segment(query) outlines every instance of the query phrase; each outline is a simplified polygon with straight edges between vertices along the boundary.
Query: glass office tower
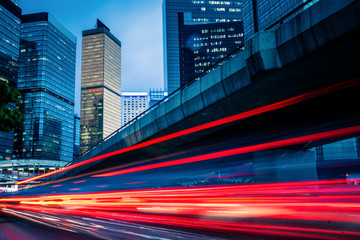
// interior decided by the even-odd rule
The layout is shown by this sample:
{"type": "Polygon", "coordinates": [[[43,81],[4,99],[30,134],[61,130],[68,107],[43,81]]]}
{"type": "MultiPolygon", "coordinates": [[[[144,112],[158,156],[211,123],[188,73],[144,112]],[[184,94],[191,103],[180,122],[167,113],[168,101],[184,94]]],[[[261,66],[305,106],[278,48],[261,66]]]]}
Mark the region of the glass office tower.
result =
{"type": "Polygon", "coordinates": [[[151,107],[164,98],[168,96],[168,93],[164,91],[161,89],[150,89],[149,94],[149,107],[151,107]]]}
{"type": "Polygon", "coordinates": [[[97,24],[95,29],[87,30],[83,31],[82,44],[81,101],[81,126],[80,149],[81,153],[85,151],[119,128],[121,125],[121,43],[101,21],[97,20],[97,24]]]}
{"type": "MultiPolygon", "coordinates": [[[[1,0],[0,3],[0,81],[5,81],[12,87],[16,88],[17,81],[18,69],[19,46],[20,44],[21,10],[19,7],[9,0],[1,0]]],[[[14,135],[13,133],[0,132],[0,160],[9,160],[12,158],[14,135]]],[[[12,105],[8,107],[16,107],[12,105]]]]}
{"type": "Polygon", "coordinates": [[[226,23],[242,21],[242,1],[219,1],[169,0],[163,0],[163,35],[164,57],[164,74],[165,72],[164,81],[165,89],[169,94],[180,87],[180,54],[179,31],[179,13],[184,13],[184,20],[187,25],[194,24],[226,23]]]}
{"type": "Polygon", "coordinates": [[[178,13],[179,21],[179,33],[180,55],[180,85],[182,86],[196,77],[218,61],[236,49],[243,47],[244,40],[243,35],[243,26],[242,22],[225,22],[202,24],[194,24],[191,20],[191,16],[185,17],[183,13],[178,13]],[[186,21],[187,18],[189,22],[186,21]]]}
{"type": "Polygon", "coordinates": [[[19,62],[18,90],[22,93],[23,101],[23,111],[25,115],[23,122],[23,128],[16,134],[15,149],[16,157],[21,159],[52,160],[56,162],[60,166],[65,164],[73,159],[74,131],[74,111],[75,75],[76,37],[63,26],[53,17],[47,13],[37,13],[22,16],[20,55],[19,62]]]}

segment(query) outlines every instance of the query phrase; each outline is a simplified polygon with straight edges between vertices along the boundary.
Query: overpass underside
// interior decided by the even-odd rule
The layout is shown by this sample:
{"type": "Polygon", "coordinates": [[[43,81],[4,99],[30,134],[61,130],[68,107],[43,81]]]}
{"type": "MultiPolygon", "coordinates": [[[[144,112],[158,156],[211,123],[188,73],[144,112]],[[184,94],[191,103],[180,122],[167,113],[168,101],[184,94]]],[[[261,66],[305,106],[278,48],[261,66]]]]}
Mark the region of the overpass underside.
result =
{"type": "MultiPolygon", "coordinates": [[[[173,94],[154,109],[85,155],[80,161],[155,139],[196,126],[232,116],[244,114],[242,118],[165,141],[160,142],[98,161],[49,178],[49,180],[146,160],[161,161],[209,153],[246,146],[251,146],[272,141],[277,141],[357,126],[360,122],[359,100],[360,86],[360,16],[360,1],[342,1],[330,0],[319,2],[276,29],[258,33],[245,43],[245,50],[233,57],[199,80],[173,94]],[[250,110],[254,114],[245,116],[250,110]]],[[[283,147],[281,151],[274,149],[266,153],[274,161],[262,160],[263,151],[247,153],[245,159],[253,159],[254,168],[265,169],[268,161],[276,165],[284,152],[289,156],[302,154],[302,167],[306,173],[308,179],[317,179],[315,153],[308,150],[321,145],[351,137],[358,137],[357,132],[318,141],[310,141],[283,147]]],[[[291,168],[285,168],[287,180],[297,180],[302,177],[291,174],[291,168]]],[[[272,172],[271,175],[282,175],[278,172],[272,172]]]]}

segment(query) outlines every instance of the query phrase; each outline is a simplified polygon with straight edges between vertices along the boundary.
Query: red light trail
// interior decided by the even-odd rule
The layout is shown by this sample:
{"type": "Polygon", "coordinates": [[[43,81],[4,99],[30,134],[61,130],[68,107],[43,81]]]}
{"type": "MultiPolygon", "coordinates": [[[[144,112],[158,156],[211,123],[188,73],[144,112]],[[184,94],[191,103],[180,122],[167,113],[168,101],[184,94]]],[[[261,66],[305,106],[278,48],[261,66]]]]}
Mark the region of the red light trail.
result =
{"type": "Polygon", "coordinates": [[[82,181],[77,181],[73,182],[74,184],[83,183],[87,181],[85,180],[80,180],[82,181]]]}
{"type": "Polygon", "coordinates": [[[360,125],[357,126],[341,129],[298,137],[282,140],[265,143],[228,150],[197,156],[164,162],[152,164],[126,169],[116,171],[107,173],[99,174],[90,177],[108,177],[131,173],[153,169],[172,166],[203,161],[219,158],[227,157],[241,154],[272,149],[289,146],[303,144],[312,141],[316,142],[317,141],[325,140],[331,138],[338,138],[346,136],[353,134],[360,134],[360,125]]]}
{"type": "MultiPolygon", "coordinates": [[[[335,180],[331,181],[317,181],[262,184],[172,188],[131,190],[104,192],[6,198],[0,199],[2,211],[9,213],[14,210],[19,210],[14,214],[23,214],[27,212],[52,214],[64,217],[64,215],[90,217],[99,219],[116,220],[202,229],[240,233],[271,235],[287,237],[327,239],[354,239],[360,238],[359,224],[360,220],[360,187],[356,186],[346,185],[346,181],[335,180]]],[[[42,221],[41,216],[36,221],[42,221]]]]}
{"type": "Polygon", "coordinates": [[[236,121],[254,116],[279,109],[289,106],[323,95],[331,93],[360,84],[360,77],[352,80],[321,89],[317,90],[294,97],[271,104],[234,115],[190,128],[148,141],[143,142],[129,147],[108,153],[74,164],[68,166],[63,168],[21,181],[20,181],[15,184],[20,185],[39,179],[46,177],[65,171],[69,170],[91,163],[113,156],[138,149],[158,143],[162,142],[182,136],[218,126],[236,121]]]}

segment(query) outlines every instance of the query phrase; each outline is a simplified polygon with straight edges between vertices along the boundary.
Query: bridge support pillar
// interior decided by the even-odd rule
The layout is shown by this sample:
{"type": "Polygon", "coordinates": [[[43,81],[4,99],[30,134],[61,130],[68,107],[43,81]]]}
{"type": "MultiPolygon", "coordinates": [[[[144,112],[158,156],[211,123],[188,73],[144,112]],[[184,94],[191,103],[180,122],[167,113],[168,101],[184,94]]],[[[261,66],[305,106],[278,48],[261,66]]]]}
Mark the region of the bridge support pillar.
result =
{"type": "Polygon", "coordinates": [[[283,150],[271,150],[273,151],[258,152],[254,153],[253,166],[254,170],[255,176],[255,182],[259,183],[270,182],[289,182],[311,180],[318,180],[317,175],[316,156],[315,152],[307,151],[283,150]]]}

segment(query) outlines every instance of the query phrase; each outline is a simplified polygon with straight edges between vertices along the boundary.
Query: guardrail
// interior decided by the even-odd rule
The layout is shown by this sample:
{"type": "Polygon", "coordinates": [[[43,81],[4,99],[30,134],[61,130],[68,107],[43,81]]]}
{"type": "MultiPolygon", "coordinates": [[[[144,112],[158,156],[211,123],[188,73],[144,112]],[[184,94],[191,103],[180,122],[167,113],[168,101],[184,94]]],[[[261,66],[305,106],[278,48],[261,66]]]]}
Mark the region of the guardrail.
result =
{"type": "Polygon", "coordinates": [[[124,125],[91,147],[79,156],[72,161],[65,165],[66,166],[67,166],[71,165],[80,161],[80,159],[93,149],[97,147],[108,140],[121,131],[126,128],[131,124],[135,122],[142,117],[147,114],[160,105],[167,101],[178,92],[186,88],[190,85],[194,83],[196,81],[200,80],[201,77],[210,72],[219,66],[223,65],[226,62],[230,59],[237,55],[244,47],[243,43],[242,45],[238,47],[221,59],[216,62],[212,65],[207,68],[201,73],[185,84],[181,86],[176,90],[171,93],[166,97],[161,100],[140,114],[124,125]]]}

